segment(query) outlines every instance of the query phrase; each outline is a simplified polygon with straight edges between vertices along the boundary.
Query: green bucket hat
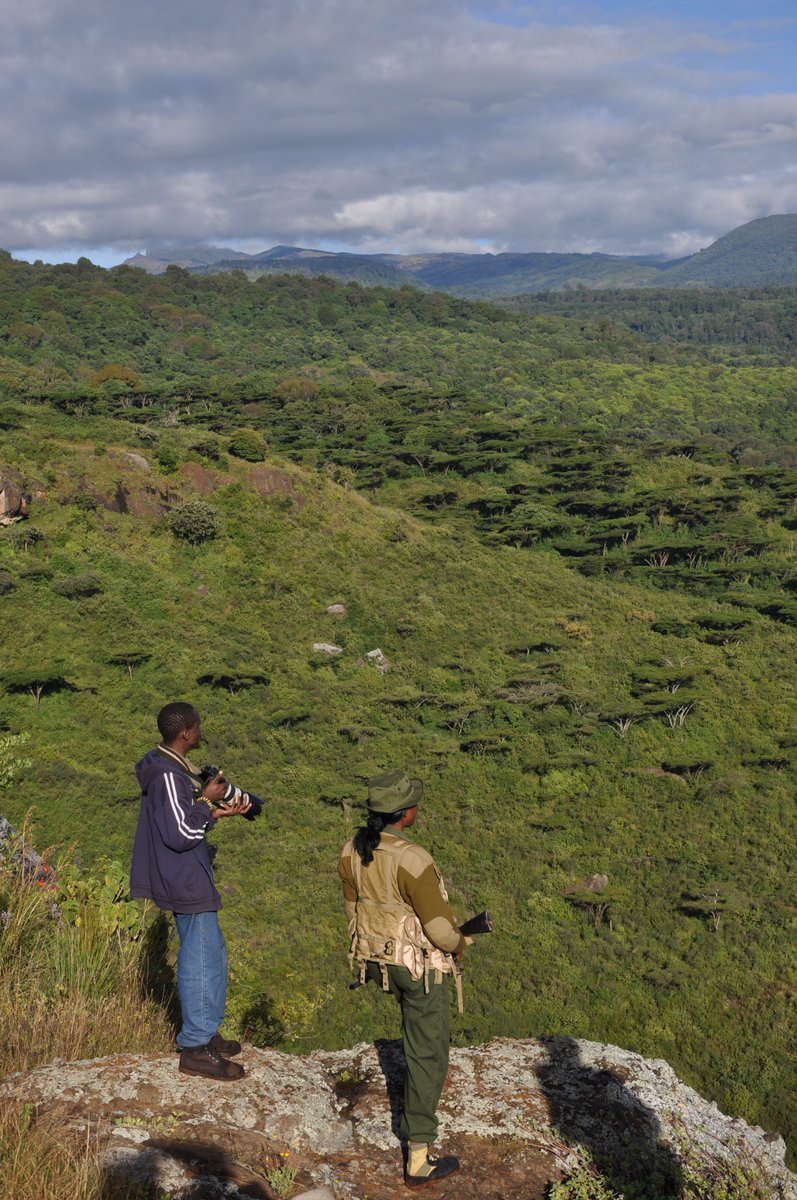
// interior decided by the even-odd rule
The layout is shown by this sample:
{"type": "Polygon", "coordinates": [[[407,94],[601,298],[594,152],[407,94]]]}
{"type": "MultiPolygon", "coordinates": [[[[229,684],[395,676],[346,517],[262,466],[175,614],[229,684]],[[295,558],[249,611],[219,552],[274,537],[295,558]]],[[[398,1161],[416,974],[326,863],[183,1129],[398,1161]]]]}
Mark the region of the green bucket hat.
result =
{"type": "Polygon", "coordinates": [[[406,773],[400,770],[395,770],[368,780],[368,797],[367,804],[370,811],[385,814],[391,814],[412,807],[420,802],[424,789],[423,783],[420,779],[408,777],[406,773]]]}

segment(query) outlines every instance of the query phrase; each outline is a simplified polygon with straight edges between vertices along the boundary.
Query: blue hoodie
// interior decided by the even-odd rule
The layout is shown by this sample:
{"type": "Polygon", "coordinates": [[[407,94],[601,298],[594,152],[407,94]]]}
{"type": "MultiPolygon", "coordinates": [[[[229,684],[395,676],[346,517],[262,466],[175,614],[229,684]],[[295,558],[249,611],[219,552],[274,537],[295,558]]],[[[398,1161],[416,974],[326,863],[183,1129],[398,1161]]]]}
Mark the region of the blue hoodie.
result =
{"type": "Polygon", "coordinates": [[[132,897],[149,898],[160,908],[182,914],[216,911],[222,907],[221,897],[216,889],[210,853],[204,834],[216,824],[211,808],[205,801],[194,802],[194,791],[191,780],[172,760],[155,749],[147,753],[136,765],[136,771],[142,790],[141,807],[133,850],[130,893],[132,897]]]}

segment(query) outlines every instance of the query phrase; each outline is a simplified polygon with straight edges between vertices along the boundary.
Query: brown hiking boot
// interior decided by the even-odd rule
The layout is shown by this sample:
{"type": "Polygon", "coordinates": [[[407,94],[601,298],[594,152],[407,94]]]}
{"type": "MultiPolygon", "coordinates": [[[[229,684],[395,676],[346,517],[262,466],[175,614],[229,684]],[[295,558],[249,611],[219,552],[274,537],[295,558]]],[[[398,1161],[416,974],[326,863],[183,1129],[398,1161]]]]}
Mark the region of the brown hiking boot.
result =
{"type": "Polygon", "coordinates": [[[233,1057],[240,1054],[242,1047],[239,1041],[232,1039],[225,1039],[218,1031],[211,1039],[208,1045],[217,1053],[226,1057],[233,1057]]]}
{"type": "Polygon", "coordinates": [[[239,1079],[245,1074],[244,1067],[220,1055],[221,1054],[209,1044],[198,1047],[190,1047],[182,1049],[179,1062],[179,1071],[189,1075],[201,1076],[221,1081],[231,1081],[239,1079]]]}

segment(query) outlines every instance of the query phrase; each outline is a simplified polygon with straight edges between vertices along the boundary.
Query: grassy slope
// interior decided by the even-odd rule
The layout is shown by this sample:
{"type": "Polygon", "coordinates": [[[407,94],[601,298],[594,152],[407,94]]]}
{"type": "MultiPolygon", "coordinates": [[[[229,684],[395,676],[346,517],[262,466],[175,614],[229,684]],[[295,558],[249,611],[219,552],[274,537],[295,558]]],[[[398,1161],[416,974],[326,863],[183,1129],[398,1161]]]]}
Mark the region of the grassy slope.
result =
{"type": "Polygon", "coordinates": [[[68,501],[80,489],[109,497],[120,483],[140,502],[191,496],[193,485],[181,476],[144,475],[122,455],[140,447],[122,422],[72,421],[35,406],[7,433],[0,457],[42,484],[33,519],[46,539],[28,552],[0,543],[0,563],[16,580],[0,635],[3,658],[62,657],[75,690],[45,695],[38,713],[29,695],[4,695],[0,713],[12,729],[30,732],[34,766],[4,804],[12,821],[36,805],[40,841],[75,842],[84,859],[129,850],[137,812],[131,762],[152,743],[153,714],[168,697],[191,696],[206,716],[207,755],[268,800],[265,820],[218,827],[219,870],[235,975],[231,1014],[244,1027],[298,1049],[345,1044],[388,1031],[392,1015],[374,995],[349,994],[335,862],[370,773],[399,762],[428,780],[420,838],[440,857],[459,913],[492,907],[498,932],[474,948],[468,970],[466,1015],[456,1021],[456,1039],[562,1032],[608,1040],[669,1059],[679,1072],[728,1110],[793,1133],[795,1037],[791,1011],[797,979],[793,929],[794,770],[777,745],[793,719],[795,630],[760,619],[747,642],[726,646],[660,636],[651,629],[652,616],[689,618],[720,606],[640,587],[581,578],[553,552],[485,548],[465,529],[430,527],[281,463],[288,489],[264,501],[252,487],[252,468],[226,460],[214,502],[223,511],[223,535],[197,550],[173,540],[156,508],[139,516],[83,511],[68,501]],[[626,698],[633,667],[660,656],[686,656],[704,673],[703,701],[681,729],[649,721],[622,737],[595,715],[626,698]],[[519,670],[543,670],[554,656],[572,702],[541,708],[496,696],[519,670]],[[625,893],[600,931],[562,895],[569,884],[601,870],[625,893]],[[734,887],[720,927],[681,912],[683,892],[718,879],[734,887]],[[261,667],[272,683],[234,694],[195,681],[214,667],[261,667]],[[52,593],[53,580],[90,569],[103,591],[74,601],[52,593]],[[688,782],[636,772],[702,757],[715,765],[688,782]],[[132,676],[105,660],[132,642],[153,654],[132,676]],[[557,640],[560,650],[519,662],[508,649],[557,640]],[[385,676],[357,660],[377,645],[392,661],[385,676]],[[322,639],[345,647],[334,662],[311,652],[322,639]],[[350,608],[343,622],[325,611],[336,600],[350,608]],[[54,573],[51,581],[30,575],[36,563],[54,573]]]}

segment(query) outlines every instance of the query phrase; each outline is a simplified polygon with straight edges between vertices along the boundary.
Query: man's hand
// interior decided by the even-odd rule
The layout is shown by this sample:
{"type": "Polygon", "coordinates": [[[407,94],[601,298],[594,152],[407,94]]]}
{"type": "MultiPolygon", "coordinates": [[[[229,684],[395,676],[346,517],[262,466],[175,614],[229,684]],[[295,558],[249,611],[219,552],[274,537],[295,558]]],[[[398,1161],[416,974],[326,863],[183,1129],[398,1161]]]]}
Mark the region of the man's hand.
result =
{"type": "Polygon", "coordinates": [[[222,817],[238,815],[243,815],[250,810],[251,804],[247,793],[242,793],[239,798],[228,803],[214,808],[214,815],[217,819],[222,817]]]}
{"type": "Polygon", "coordinates": [[[227,790],[228,785],[226,780],[224,779],[223,772],[219,771],[214,778],[207,783],[204,787],[200,798],[208,801],[211,805],[218,804],[223,798],[227,790]]]}

